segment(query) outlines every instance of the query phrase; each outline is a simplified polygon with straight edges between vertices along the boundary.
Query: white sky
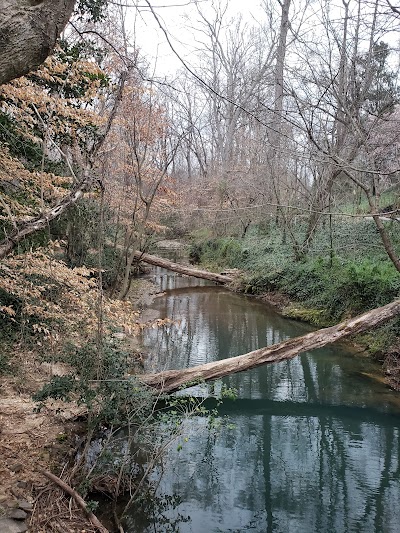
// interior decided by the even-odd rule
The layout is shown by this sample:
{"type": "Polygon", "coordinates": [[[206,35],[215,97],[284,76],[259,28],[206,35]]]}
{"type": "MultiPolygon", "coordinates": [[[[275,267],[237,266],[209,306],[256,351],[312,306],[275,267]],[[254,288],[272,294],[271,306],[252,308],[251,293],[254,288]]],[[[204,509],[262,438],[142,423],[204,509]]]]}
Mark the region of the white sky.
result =
{"type": "MultiPolygon", "coordinates": [[[[163,33],[153,15],[150,11],[145,0],[135,0],[139,8],[128,8],[127,29],[136,45],[149,62],[152,76],[157,77],[172,76],[178,69],[182,68],[182,64],[170,48],[163,33]]],[[[213,2],[218,4],[219,0],[150,0],[151,5],[159,18],[162,25],[167,31],[172,44],[179,54],[189,65],[193,66],[190,55],[195,45],[194,33],[190,30],[190,25],[196,26],[197,14],[196,3],[203,12],[210,12],[213,2]]],[[[225,0],[228,10],[224,18],[226,22],[237,14],[241,14],[244,21],[251,25],[262,24],[266,16],[265,11],[261,8],[262,0],[225,0]]],[[[291,14],[296,24],[296,18],[301,19],[301,1],[293,0],[291,8],[291,14]]],[[[341,0],[333,0],[331,4],[331,10],[341,16],[341,0]]],[[[398,39],[398,35],[390,33],[383,38],[393,46],[398,39]]],[[[316,14],[321,8],[319,1],[311,4],[316,14]]],[[[276,7],[278,15],[280,11],[279,1],[276,0],[276,7]]],[[[311,25],[308,31],[319,31],[311,25]]],[[[400,55],[393,59],[396,63],[400,61],[400,55]]]]}
{"type": "MultiPolygon", "coordinates": [[[[146,56],[152,66],[155,66],[155,75],[160,76],[172,74],[183,65],[172,52],[152,13],[143,7],[139,9],[139,13],[134,17],[134,9],[130,9],[133,16],[129,16],[127,26],[130,32],[136,34],[136,44],[146,56]]],[[[191,21],[195,22],[198,15],[193,0],[151,0],[152,5],[162,24],[167,30],[172,43],[181,56],[190,62],[189,55],[194,42],[193,36],[189,28],[191,21]]],[[[228,8],[227,19],[231,16],[241,13],[244,19],[251,22],[252,17],[261,16],[260,0],[227,0],[228,8]]],[[[197,4],[205,11],[210,8],[213,0],[200,0],[197,4]]],[[[144,7],[145,1],[139,0],[139,5],[144,7]]]]}

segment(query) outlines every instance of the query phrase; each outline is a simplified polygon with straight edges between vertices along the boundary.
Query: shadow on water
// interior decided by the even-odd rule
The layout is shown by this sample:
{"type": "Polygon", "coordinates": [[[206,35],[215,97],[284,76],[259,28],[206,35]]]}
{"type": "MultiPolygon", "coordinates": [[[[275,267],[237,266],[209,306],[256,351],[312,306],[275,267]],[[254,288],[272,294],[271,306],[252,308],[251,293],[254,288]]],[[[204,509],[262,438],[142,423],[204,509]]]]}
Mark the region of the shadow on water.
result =
{"type": "MultiPolygon", "coordinates": [[[[246,416],[257,415],[263,415],[289,417],[316,417],[316,418],[332,416],[332,406],[328,404],[284,401],[274,401],[262,399],[256,400],[239,398],[233,401],[225,400],[222,405],[218,407],[218,413],[220,416],[233,415],[238,412],[246,416]]],[[[365,423],[380,424],[382,420],[382,410],[377,406],[374,408],[364,408],[356,406],[342,405],[335,405],[335,416],[342,420],[354,420],[358,423],[365,423]]],[[[395,412],[384,413],[386,423],[397,428],[399,424],[399,415],[395,412]]],[[[205,401],[204,406],[209,409],[215,408],[215,402],[211,401],[205,401]]]]}
{"type": "MultiPolygon", "coordinates": [[[[362,376],[378,372],[376,365],[363,356],[351,353],[344,345],[328,347],[305,354],[290,361],[262,367],[224,378],[224,384],[237,389],[237,401],[226,400],[218,409],[219,429],[210,429],[207,418],[195,417],[186,422],[184,446],[171,446],[157,495],[161,502],[143,522],[137,509],[133,509],[127,523],[127,532],[240,532],[244,531],[284,533],[351,532],[397,533],[400,529],[400,419],[399,396],[380,383],[362,376]]],[[[142,342],[154,355],[147,363],[147,371],[186,367],[237,355],[299,335],[311,330],[307,325],[284,319],[259,301],[193,280],[179,277],[157,270],[154,275],[165,293],[154,300],[151,308],[162,318],[169,317],[177,322],[158,330],[144,331],[142,342]]],[[[208,385],[191,390],[196,394],[207,394],[208,385]]],[[[219,390],[220,382],[210,387],[219,390]]]]}

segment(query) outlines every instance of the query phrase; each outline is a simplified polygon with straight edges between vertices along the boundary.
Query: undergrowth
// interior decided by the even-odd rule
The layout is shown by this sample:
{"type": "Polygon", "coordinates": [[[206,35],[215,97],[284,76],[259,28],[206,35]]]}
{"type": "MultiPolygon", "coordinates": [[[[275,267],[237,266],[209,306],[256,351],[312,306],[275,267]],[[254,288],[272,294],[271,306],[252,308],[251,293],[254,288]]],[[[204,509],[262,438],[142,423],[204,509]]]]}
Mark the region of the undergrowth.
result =
{"type": "MultiPolygon", "coordinates": [[[[287,316],[309,322],[317,326],[325,326],[391,302],[400,295],[400,275],[387,257],[380,240],[379,235],[372,221],[336,223],[331,235],[326,228],[321,227],[317,233],[309,253],[300,261],[296,261],[292,244],[279,228],[272,224],[253,227],[246,238],[240,239],[235,237],[194,239],[190,253],[193,262],[200,262],[212,268],[238,268],[244,271],[240,290],[249,294],[260,294],[271,291],[278,291],[290,297],[293,301],[284,311],[287,316]]],[[[370,351],[380,352],[392,342],[396,336],[393,323],[379,334],[374,333],[375,342],[369,342],[370,351]]],[[[396,249],[400,254],[400,237],[396,222],[388,222],[387,229],[396,249]]],[[[305,229],[300,225],[295,228],[295,237],[300,240],[305,229]]]]}
{"type": "Polygon", "coordinates": [[[99,345],[94,342],[88,342],[83,347],[78,347],[72,344],[67,345],[62,354],[56,360],[65,363],[71,370],[69,374],[61,376],[53,376],[33,397],[38,403],[38,409],[42,408],[47,399],[69,401],[75,400],[79,405],[84,405],[88,413],[88,418],[91,428],[97,428],[104,426],[120,426],[130,423],[137,423],[144,418],[148,417],[153,407],[153,400],[151,392],[139,384],[136,378],[126,377],[127,370],[132,364],[129,354],[121,346],[117,340],[108,337],[99,345]],[[135,413],[134,419],[131,413],[135,413]]]}

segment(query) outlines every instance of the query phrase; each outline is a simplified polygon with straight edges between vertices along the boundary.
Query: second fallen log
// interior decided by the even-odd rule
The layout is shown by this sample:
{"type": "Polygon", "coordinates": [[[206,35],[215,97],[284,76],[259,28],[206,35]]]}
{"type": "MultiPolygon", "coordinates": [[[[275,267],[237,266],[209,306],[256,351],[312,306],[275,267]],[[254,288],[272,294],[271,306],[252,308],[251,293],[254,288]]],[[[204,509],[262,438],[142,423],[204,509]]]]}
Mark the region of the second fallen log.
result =
{"type": "Polygon", "coordinates": [[[145,253],[137,250],[134,255],[136,260],[145,262],[145,263],[160,267],[182,274],[223,284],[227,284],[233,281],[233,277],[226,275],[211,272],[190,267],[173,262],[166,259],[145,253]]]}

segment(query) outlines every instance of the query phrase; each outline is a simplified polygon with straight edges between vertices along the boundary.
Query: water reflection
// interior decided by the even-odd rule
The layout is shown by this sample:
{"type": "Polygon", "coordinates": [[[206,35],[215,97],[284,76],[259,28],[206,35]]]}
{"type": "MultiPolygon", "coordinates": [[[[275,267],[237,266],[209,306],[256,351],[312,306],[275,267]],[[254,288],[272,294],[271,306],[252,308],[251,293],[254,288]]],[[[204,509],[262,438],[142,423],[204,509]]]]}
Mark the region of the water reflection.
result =
{"type": "MultiPolygon", "coordinates": [[[[141,531],[170,531],[168,520],[174,521],[178,515],[191,518],[186,522],[182,521],[174,530],[184,532],[333,532],[398,532],[400,521],[400,482],[398,396],[380,384],[365,379],[360,373],[375,371],[374,365],[363,357],[351,355],[342,347],[328,347],[291,360],[225,378],[226,383],[238,389],[238,401],[224,403],[220,415],[228,414],[233,427],[224,424],[217,433],[209,432],[206,419],[194,418],[187,429],[188,434],[195,433],[178,453],[175,447],[170,450],[165,472],[158,490],[159,495],[177,495],[180,503],[163,509],[163,522],[156,517],[152,526],[141,531]]],[[[280,317],[261,303],[216,287],[202,286],[183,288],[186,278],[177,278],[178,289],[170,275],[165,283],[172,289],[155,301],[152,307],[163,317],[173,318],[178,322],[161,330],[148,330],[143,339],[144,344],[154,352],[154,358],[149,364],[153,369],[186,367],[236,355],[307,332],[309,327],[280,317]]],[[[139,531],[132,515],[130,531],[139,531]]]]}

